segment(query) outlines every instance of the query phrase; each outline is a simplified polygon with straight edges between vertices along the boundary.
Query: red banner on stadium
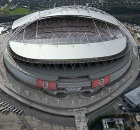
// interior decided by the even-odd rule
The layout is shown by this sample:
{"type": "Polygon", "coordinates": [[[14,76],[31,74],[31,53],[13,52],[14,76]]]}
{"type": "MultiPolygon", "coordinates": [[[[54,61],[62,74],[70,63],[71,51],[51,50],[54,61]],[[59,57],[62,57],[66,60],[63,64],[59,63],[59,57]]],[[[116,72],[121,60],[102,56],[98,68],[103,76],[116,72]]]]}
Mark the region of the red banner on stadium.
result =
{"type": "Polygon", "coordinates": [[[44,81],[44,88],[47,89],[56,90],[57,89],[56,86],[56,82],[50,81],[44,81]]]}
{"type": "Polygon", "coordinates": [[[56,82],[43,80],[39,79],[36,79],[36,83],[38,87],[47,89],[56,90],[57,89],[57,85],[56,82]]]}
{"type": "Polygon", "coordinates": [[[39,79],[36,79],[36,83],[38,87],[43,88],[44,87],[43,83],[44,85],[43,80],[39,79]]]}
{"type": "Polygon", "coordinates": [[[104,78],[92,80],[92,88],[98,87],[108,84],[110,81],[110,75],[109,75],[105,77],[104,78]]]}

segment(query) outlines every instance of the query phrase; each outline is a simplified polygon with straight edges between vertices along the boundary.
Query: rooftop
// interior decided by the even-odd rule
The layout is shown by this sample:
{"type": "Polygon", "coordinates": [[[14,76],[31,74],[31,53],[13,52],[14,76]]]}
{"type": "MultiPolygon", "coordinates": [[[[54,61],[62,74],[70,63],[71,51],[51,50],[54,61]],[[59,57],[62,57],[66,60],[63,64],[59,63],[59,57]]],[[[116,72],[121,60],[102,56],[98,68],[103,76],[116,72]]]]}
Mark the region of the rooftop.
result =
{"type": "Polygon", "coordinates": [[[17,20],[13,23],[12,29],[14,29],[20,26],[23,26],[25,24],[31,23],[39,19],[43,19],[48,17],[61,16],[78,16],[83,17],[94,18],[100,20],[105,21],[114,25],[119,25],[115,18],[114,18],[110,15],[106,13],[103,11],[99,10],[95,8],[91,8],[83,6],[61,6],[63,7],[59,7],[48,10],[40,11],[30,14],[21,18],[17,20]]]}
{"type": "Polygon", "coordinates": [[[136,105],[140,104],[140,85],[139,87],[131,91],[126,94],[125,93],[125,97],[126,97],[136,105]]]}

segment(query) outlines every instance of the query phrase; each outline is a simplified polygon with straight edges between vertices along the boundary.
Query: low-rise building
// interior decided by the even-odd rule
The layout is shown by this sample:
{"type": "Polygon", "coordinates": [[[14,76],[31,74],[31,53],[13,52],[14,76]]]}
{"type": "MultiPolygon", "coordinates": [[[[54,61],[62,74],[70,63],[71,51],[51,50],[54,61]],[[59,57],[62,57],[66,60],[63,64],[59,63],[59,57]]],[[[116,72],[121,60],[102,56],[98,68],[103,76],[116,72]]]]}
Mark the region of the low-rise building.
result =
{"type": "Polygon", "coordinates": [[[103,129],[106,130],[125,130],[123,122],[123,119],[121,118],[104,118],[106,119],[102,119],[103,129]]]}
{"type": "Polygon", "coordinates": [[[126,102],[130,104],[133,108],[139,107],[140,105],[140,87],[137,88],[131,91],[124,95],[126,102]]]}

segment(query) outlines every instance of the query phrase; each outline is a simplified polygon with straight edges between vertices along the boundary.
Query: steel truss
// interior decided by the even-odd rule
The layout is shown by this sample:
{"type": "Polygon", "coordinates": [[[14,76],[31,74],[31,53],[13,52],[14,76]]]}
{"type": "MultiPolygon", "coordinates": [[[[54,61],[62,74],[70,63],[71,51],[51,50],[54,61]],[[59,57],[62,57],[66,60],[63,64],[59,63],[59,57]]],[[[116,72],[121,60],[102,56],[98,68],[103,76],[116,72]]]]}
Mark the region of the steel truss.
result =
{"type": "MultiPolygon", "coordinates": [[[[104,64],[105,65],[108,61],[112,61],[114,60],[122,57],[128,53],[130,48],[128,43],[126,47],[121,53],[120,53],[116,55],[108,57],[96,58],[89,59],[75,60],[63,60],[65,61],[57,60],[37,60],[29,59],[22,57],[19,56],[14,53],[8,45],[9,43],[10,41],[14,39],[16,35],[20,33],[23,29],[24,32],[23,37],[24,38],[26,30],[26,27],[32,23],[38,20],[39,19],[45,19],[47,16],[56,11],[58,11],[56,7],[55,9],[52,9],[46,12],[40,13],[39,11],[39,16],[33,18],[28,21],[23,25],[13,30],[12,31],[5,41],[2,45],[0,55],[1,58],[4,52],[7,47],[8,46],[8,50],[10,57],[12,56],[13,58],[18,60],[19,61],[30,64],[31,66],[35,65],[39,65],[37,66],[42,67],[44,64],[49,70],[52,64],[53,65],[54,65],[56,70],[58,70],[59,65],[62,65],[64,70],[66,70],[67,66],[70,64],[72,68],[72,70],[75,70],[76,63],[77,65],[78,63],[82,71],[84,64],[87,64],[90,69],[93,63],[97,66],[100,64],[104,64]]],[[[66,10],[70,8],[77,9],[85,9],[89,11],[89,10],[93,10],[104,14],[107,15],[112,16],[102,11],[95,8],[86,7],[80,6],[65,6],[61,8],[65,10],[66,10]]],[[[36,37],[37,39],[38,26],[37,24],[36,31],[36,37]]],[[[107,25],[106,25],[110,33],[111,36],[112,34],[110,30],[107,25]]],[[[96,28],[97,30],[98,34],[100,35],[98,28],[96,28]]],[[[120,24],[122,24],[119,21],[117,22],[120,24]]],[[[95,27],[96,27],[96,23],[95,22],[95,27]]],[[[129,41],[131,40],[130,38],[129,41]]],[[[60,8],[59,6],[58,8],[60,8]]]]}
{"type": "Polygon", "coordinates": [[[56,68],[54,69],[57,70],[61,68],[63,68],[64,72],[67,68],[71,68],[74,71],[77,67],[78,66],[82,71],[86,65],[89,69],[94,65],[97,67],[101,65],[106,65],[109,61],[114,62],[114,60],[116,60],[126,55],[130,50],[129,44],[127,48],[122,54],[121,52],[121,55],[115,57],[109,58],[92,59],[84,60],[78,61],[78,60],[74,62],[62,61],[63,62],[59,61],[52,61],[40,60],[36,60],[28,59],[21,57],[17,55],[12,51],[11,52],[10,46],[7,47],[7,51],[10,58],[13,63],[17,62],[15,61],[21,62],[30,66],[38,66],[39,68],[46,67],[48,70],[52,68],[56,68]]]}

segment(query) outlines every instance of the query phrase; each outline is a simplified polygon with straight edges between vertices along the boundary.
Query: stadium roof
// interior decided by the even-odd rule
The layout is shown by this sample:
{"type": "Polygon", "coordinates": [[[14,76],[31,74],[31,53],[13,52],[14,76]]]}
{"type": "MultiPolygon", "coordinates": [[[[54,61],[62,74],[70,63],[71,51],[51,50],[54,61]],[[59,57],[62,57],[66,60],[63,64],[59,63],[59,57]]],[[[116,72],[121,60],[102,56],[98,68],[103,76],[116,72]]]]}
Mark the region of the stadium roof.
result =
{"type": "Polygon", "coordinates": [[[71,60],[86,59],[97,58],[111,56],[115,55],[121,52],[126,48],[127,42],[125,37],[124,37],[109,41],[94,43],[82,44],[78,44],[72,45],[74,44],[68,45],[56,45],[38,44],[33,44],[27,43],[29,44],[14,42],[16,41],[11,41],[10,44],[11,49],[18,55],[23,57],[26,58],[32,59],[49,60],[71,60]]]}
{"type": "Polygon", "coordinates": [[[87,17],[100,20],[102,21],[106,21],[107,22],[115,25],[119,25],[117,21],[117,20],[110,15],[100,10],[93,8],[84,7],[78,6],[66,6],[62,7],[58,7],[53,9],[42,11],[36,12],[25,16],[15,21],[12,26],[12,29],[14,29],[25,24],[34,22],[35,21],[38,19],[43,19],[48,17],[63,16],[67,15],[68,16],[74,16],[87,17]]]}

